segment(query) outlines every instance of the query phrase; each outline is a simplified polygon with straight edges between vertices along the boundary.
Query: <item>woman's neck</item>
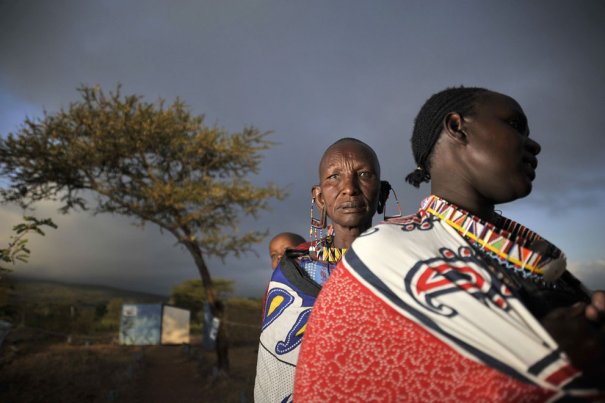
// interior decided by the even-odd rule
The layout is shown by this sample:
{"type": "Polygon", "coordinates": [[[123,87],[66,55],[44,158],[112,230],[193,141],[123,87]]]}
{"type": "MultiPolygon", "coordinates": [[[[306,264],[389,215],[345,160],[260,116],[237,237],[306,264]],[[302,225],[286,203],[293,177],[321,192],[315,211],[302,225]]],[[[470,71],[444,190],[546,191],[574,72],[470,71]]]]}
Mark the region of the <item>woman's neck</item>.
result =
{"type": "Polygon", "coordinates": [[[449,154],[440,154],[441,158],[431,171],[431,193],[449,202],[454,204],[483,220],[490,222],[494,220],[495,215],[493,201],[488,199],[476,190],[475,186],[472,185],[473,181],[468,175],[461,162],[455,159],[449,154]]]}
{"type": "Polygon", "coordinates": [[[485,221],[495,223],[496,215],[493,203],[487,201],[478,195],[471,195],[455,190],[444,191],[439,189],[432,189],[432,194],[433,194],[463,209],[485,221]]]}
{"type": "Polygon", "coordinates": [[[371,226],[355,227],[350,228],[344,227],[335,227],[334,240],[334,246],[341,249],[345,248],[348,249],[356,238],[371,226]]]}

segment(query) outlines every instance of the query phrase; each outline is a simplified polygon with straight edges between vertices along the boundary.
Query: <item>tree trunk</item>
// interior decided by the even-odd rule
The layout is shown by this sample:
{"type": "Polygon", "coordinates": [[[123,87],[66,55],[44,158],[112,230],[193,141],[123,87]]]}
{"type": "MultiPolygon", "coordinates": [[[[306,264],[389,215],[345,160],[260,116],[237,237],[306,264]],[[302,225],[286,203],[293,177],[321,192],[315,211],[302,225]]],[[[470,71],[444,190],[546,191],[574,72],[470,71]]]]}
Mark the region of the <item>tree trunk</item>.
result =
{"type": "Polygon", "coordinates": [[[200,247],[196,243],[186,242],[184,244],[193,257],[201,277],[202,283],[206,291],[207,299],[212,315],[220,320],[215,345],[217,356],[217,366],[219,373],[228,374],[230,369],[229,364],[228,350],[229,344],[225,323],[225,312],[224,305],[215,291],[211,277],[208,268],[205,263],[200,247]]]}

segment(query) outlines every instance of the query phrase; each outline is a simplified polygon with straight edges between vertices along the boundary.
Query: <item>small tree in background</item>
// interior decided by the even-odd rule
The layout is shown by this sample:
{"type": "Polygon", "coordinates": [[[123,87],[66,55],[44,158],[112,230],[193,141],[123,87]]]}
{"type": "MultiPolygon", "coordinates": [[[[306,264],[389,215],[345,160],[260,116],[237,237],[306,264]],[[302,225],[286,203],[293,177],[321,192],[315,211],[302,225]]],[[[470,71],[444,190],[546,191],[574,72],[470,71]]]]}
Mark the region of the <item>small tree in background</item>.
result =
{"type": "MultiPolygon", "coordinates": [[[[199,314],[203,311],[203,306],[206,301],[205,291],[202,282],[198,279],[192,279],[190,280],[186,280],[172,288],[170,299],[170,303],[176,306],[190,310],[192,318],[199,319],[199,314]]],[[[216,278],[214,281],[214,286],[217,293],[222,299],[226,299],[233,293],[234,289],[233,281],[216,278]]]]}
{"type": "Polygon", "coordinates": [[[30,249],[27,247],[28,241],[27,234],[34,233],[44,236],[45,234],[41,227],[45,227],[58,228],[51,219],[43,219],[41,220],[31,216],[25,216],[22,223],[17,224],[12,228],[14,235],[10,236],[7,244],[5,248],[0,248],[0,317],[10,316],[15,313],[15,308],[10,306],[9,296],[12,285],[4,274],[13,270],[7,264],[14,266],[19,262],[26,263],[31,253],[30,249]]]}
{"type": "MultiPolygon", "coordinates": [[[[26,207],[39,200],[60,200],[62,213],[66,213],[76,208],[89,209],[91,204],[84,196],[83,191],[89,191],[97,197],[92,207],[93,213],[111,213],[133,217],[137,224],[153,223],[172,234],[191,255],[198,269],[213,315],[220,316],[223,311],[205,260],[207,256],[226,257],[229,253],[237,256],[252,250],[252,245],[262,240],[266,234],[262,231],[237,232],[241,215],[257,216],[258,212],[267,209],[270,198],[282,199],[284,192],[274,185],[258,186],[251,182],[250,176],[258,173],[262,158],[261,153],[273,144],[267,140],[268,133],[249,126],[237,133],[229,133],[221,128],[204,126],[204,116],[192,115],[179,98],[166,108],[162,98],[155,103],[145,102],[137,95],[121,96],[120,87],[107,95],[98,87],[83,86],[78,89],[82,99],[53,114],[45,113],[41,119],[26,119],[17,133],[0,140],[0,175],[9,181],[9,186],[0,190],[3,201],[15,201],[26,207]]],[[[219,329],[217,348],[219,370],[228,370],[226,343],[219,329]]]]}
{"type": "Polygon", "coordinates": [[[105,312],[101,320],[100,327],[104,330],[119,330],[122,310],[122,306],[125,302],[123,298],[111,298],[105,307],[105,312]]]}
{"type": "Polygon", "coordinates": [[[27,246],[28,240],[27,235],[31,232],[44,236],[45,234],[41,227],[45,226],[57,229],[57,227],[51,219],[43,219],[41,220],[31,216],[25,216],[22,223],[15,225],[12,229],[15,234],[9,238],[7,247],[0,249],[0,273],[12,271],[6,264],[7,263],[14,265],[19,261],[25,263],[27,262],[31,252],[27,246]]]}

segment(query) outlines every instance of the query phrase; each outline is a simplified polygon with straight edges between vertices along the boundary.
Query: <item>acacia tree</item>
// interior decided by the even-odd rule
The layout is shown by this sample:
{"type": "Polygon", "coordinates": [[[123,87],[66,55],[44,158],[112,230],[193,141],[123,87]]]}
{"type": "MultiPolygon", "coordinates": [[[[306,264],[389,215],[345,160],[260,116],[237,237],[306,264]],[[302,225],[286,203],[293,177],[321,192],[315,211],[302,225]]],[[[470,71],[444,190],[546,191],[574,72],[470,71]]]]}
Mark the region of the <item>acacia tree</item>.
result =
{"type": "MultiPolygon", "coordinates": [[[[120,86],[106,94],[98,87],[82,86],[78,89],[81,99],[53,114],[45,112],[42,118],[26,119],[16,133],[0,139],[0,175],[9,181],[0,191],[0,195],[5,202],[15,201],[26,207],[40,200],[60,200],[62,213],[67,213],[74,209],[90,210],[94,213],[111,213],[133,217],[136,224],[153,223],[172,234],[192,256],[198,270],[213,313],[220,316],[223,307],[215,291],[205,257],[216,256],[223,258],[229,254],[239,257],[267,235],[261,231],[237,232],[241,215],[254,216],[266,209],[271,198],[283,198],[284,192],[275,185],[256,186],[249,177],[258,173],[263,151],[271,147],[268,134],[253,127],[245,127],[241,132],[231,133],[217,126],[205,126],[203,115],[193,115],[178,98],[167,108],[163,99],[153,103],[146,102],[138,95],[122,96],[120,86]],[[94,202],[87,200],[88,191],[93,195],[94,202]]],[[[219,369],[228,370],[226,351],[223,357],[219,352],[219,369]]],[[[226,343],[225,334],[219,330],[217,344],[226,343]]]]}

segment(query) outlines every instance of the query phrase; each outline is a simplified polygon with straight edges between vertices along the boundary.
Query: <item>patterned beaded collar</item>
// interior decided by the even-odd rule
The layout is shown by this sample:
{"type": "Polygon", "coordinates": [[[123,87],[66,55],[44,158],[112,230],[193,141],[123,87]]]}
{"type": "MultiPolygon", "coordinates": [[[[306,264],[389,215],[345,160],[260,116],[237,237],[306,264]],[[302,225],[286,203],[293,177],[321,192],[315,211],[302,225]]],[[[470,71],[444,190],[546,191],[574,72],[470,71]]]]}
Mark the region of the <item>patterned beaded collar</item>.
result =
{"type": "Polygon", "coordinates": [[[312,244],[309,249],[310,255],[313,259],[329,263],[338,263],[342,258],[346,252],[347,248],[337,248],[333,246],[334,242],[334,237],[331,235],[326,236],[328,237],[323,238],[312,244]]]}
{"type": "Polygon", "coordinates": [[[558,248],[529,229],[514,221],[500,216],[496,225],[482,220],[468,212],[432,194],[421,202],[421,209],[437,217],[453,228],[472,243],[505,266],[512,269],[525,278],[531,278],[537,280],[554,281],[566,270],[566,257],[558,248]]]}

